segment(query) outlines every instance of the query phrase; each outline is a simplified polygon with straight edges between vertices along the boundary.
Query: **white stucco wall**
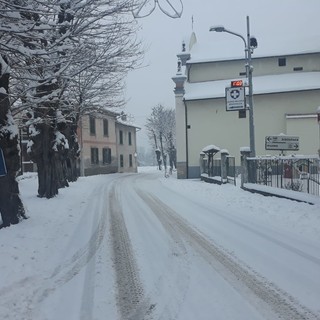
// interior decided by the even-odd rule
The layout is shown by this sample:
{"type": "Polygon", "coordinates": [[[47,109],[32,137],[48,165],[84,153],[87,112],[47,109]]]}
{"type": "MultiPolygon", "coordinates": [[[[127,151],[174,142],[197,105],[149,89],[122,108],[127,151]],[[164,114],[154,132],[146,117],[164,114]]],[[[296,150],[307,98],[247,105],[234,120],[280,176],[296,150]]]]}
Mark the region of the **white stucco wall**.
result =
{"type": "Polygon", "coordinates": [[[185,111],[185,106],[183,100],[183,94],[177,94],[175,98],[175,106],[176,128],[176,137],[177,153],[176,158],[177,156],[177,174],[178,178],[185,178],[186,174],[186,134],[185,136],[186,129],[185,116],[186,118],[185,111]]]}
{"type": "Polygon", "coordinates": [[[190,125],[190,129],[188,129],[189,155],[189,166],[199,166],[199,155],[204,146],[213,144],[223,149],[227,149],[231,155],[238,155],[240,147],[249,145],[248,120],[248,115],[246,119],[238,119],[238,112],[227,112],[225,109],[225,103],[224,99],[216,99],[212,100],[206,100],[191,102],[187,102],[188,114],[188,124],[190,125]]]}
{"type": "MultiPolygon", "coordinates": [[[[300,136],[300,150],[296,153],[315,154],[317,150],[315,140],[309,137],[315,137],[318,129],[317,121],[313,122],[305,119],[295,120],[286,116],[290,114],[315,114],[317,106],[320,105],[320,53],[312,53],[291,54],[281,56],[253,57],[253,76],[255,143],[257,155],[274,154],[279,154],[279,151],[265,150],[265,136],[283,134],[300,136]],[[286,66],[279,66],[279,58],[286,58],[286,66]],[[302,67],[301,71],[295,71],[294,68],[302,67]]],[[[191,58],[187,63],[186,73],[187,79],[184,98],[187,106],[187,123],[185,123],[185,107],[182,100],[176,96],[177,146],[177,162],[187,161],[191,173],[190,176],[195,176],[199,167],[199,154],[204,146],[213,144],[223,149],[227,149],[231,155],[236,157],[237,165],[240,165],[240,147],[249,146],[249,111],[245,119],[239,119],[237,111],[227,112],[225,105],[225,88],[229,86],[231,79],[242,79],[246,77],[238,75],[245,72],[244,60],[218,60],[214,61],[202,59],[192,61],[192,51],[191,58]],[[189,124],[186,137],[186,128],[189,124]]]]}
{"type": "Polygon", "coordinates": [[[300,144],[299,153],[302,154],[317,154],[320,147],[320,127],[318,124],[316,115],[312,115],[308,116],[303,115],[302,117],[296,116],[290,117],[289,115],[286,120],[287,132],[288,135],[294,135],[299,136],[299,140],[300,144]]]}
{"type": "MultiPolygon", "coordinates": [[[[278,66],[278,59],[282,57],[268,57],[255,59],[253,54],[252,64],[254,69],[254,76],[269,75],[281,74],[295,72],[292,70],[296,67],[303,67],[303,72],[311,72],[320,70],[320,53],[314,53],[316,54],[302,55],[293,55],[283,56],[286,60],[286,66],[278,66]]],[[[243,60],[231,60],[210,62],[204,63],[188,64],[189,81],[190,83],[207,81],[226,79],[234,79],[239,78],[240,74],[241,73],[245,72],[244,58],[243,60]]]]}
{"type": "MultiPolygon", "coordinates": [[[[265,150],[265,137],[269,135],[277,135],[281,133],[300,136],[300,150],[296,153],[312,154],[316,154],[316,133],[318,129],[318,125],[317,121],[301,120],[286,119],[286,114],[296,114],[315,113],[316,107],[319,103],[320,90],[311,91],[260,95],[254,97],[254,113],[255,135],[256,155],[277,154],[280,152],[265,150]],[[314,137],[313,141],[310,137],[314,137]]],[[[228,112],[225,109],[225,103],[224,99],[207,99],[209,100],[191,101],[187,102],[188,118],[188,124],[192,127],[188,129],[189,161],[189,166],[199,166],[199,154],[204,146],[213,144],[223,149],[227,149],[231,155],[236,156],[238,165],[240,162],[240,147],[249,146],[249,116],[248,111],[246,119],[238,119],[238,111],[228,112]]]]}

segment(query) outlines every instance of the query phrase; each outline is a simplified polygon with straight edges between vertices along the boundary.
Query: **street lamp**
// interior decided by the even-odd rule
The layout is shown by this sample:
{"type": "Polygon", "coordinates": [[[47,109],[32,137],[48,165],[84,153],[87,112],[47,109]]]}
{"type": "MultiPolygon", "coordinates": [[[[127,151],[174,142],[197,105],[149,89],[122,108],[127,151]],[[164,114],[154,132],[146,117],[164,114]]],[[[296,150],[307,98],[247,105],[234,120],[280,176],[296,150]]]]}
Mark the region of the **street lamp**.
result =
{"type": "Polygon", "coordinates": [[[319,127],[319,147],[318,152],[319,158],[320,156],[320,105],[317,109],[317,119],[319,127]]]}
{"type": "Polygon", "coordinates": [[[221,26],[210,27],[209,31],[221,32],[225,32],[239,37],[243,40],[245,48],[245,59],[246,75],[248,82],[249,91],[248,93],[249,115],[249,124],[250,146],[251,156],[255,157],[256,153],[255,148],[255,138],[254,127],[253,104],[253,95],[252,74],[253,68],[251,64],[251,55],[256,47],[257,49],[257,42],[256,38],[250,36],[249,16],[247,16],[247,40],[242,35],[227,29],[221,26]]]}

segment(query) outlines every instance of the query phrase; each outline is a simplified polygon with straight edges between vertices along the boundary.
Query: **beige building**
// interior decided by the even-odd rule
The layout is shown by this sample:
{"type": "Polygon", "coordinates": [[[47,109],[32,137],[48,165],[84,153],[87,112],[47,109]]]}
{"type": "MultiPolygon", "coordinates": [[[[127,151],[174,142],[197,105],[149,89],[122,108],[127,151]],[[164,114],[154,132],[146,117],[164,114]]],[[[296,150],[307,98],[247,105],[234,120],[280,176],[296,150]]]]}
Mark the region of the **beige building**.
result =
{"type": "Polygon", "coordinates": [[[118,172],[137,172],[137,156],[136,135],[136,131],[138,128],[134,126],[128,125],[123,122],[116,122],[117,149],[118,159],[118,172]]]}
{"type": "Polygon", "coordinates": [[[121,120],[121,113],[107,112],[87,115],[82,116],[79,131],[79,141],[82,151],[80,157],[80,174],[85,176],[90,175],[110,173],[121,172],[137,172],[136,149],[136,133],[137,127],[131,124],[127,124],[126,121],[121,120]]]}
{"type": "MultiPolygon", "coordinates": [[[[178,178],[195,178],[200,176],[199,155],[204,147],[212,144],[229,151],[229,154],[236,157],[237,165],[240,165],[240,147],[249,146],[249,114],[238,111],[226,111],[226,104],[225,93],[226,87],[230,87],[231,80],[242,80],[246,84],[246,77],[244,59],[240,58],[210,59],[201,57],[194,33],[187,51],[183,45],[183,51],[178,55],[179,61],[177,75],[172,79],[175,83],[176,115],[177,162],[178,178]],[[193,58],[193,50],[197,54],[193,58]]],[[[279,154],[279,151],[265,150],[265,140],[267,136],[285,134],[299,137],[299,150],[293,153],[302,154],[317,154],[319,147],[319,126],[317,120],[317,109],[320,104],[320,47],[319,50],[304,52],[292,52],[261,56],[254,55],[252,60],[253,70],[253,88],[255,143],[256,155],[279,154]]]]}

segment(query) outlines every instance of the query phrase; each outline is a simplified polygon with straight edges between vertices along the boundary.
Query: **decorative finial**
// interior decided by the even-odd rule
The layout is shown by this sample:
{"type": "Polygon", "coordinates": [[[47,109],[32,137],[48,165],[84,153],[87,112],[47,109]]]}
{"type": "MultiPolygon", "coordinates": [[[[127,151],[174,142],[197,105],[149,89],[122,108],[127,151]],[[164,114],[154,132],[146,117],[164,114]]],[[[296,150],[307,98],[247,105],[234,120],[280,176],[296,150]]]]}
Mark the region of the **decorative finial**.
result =
{"type": "Polygon", "coordinates": [[[182,52],[185,52],[186,50],[186,46],[184,40],[182,43],[182,52]]]}

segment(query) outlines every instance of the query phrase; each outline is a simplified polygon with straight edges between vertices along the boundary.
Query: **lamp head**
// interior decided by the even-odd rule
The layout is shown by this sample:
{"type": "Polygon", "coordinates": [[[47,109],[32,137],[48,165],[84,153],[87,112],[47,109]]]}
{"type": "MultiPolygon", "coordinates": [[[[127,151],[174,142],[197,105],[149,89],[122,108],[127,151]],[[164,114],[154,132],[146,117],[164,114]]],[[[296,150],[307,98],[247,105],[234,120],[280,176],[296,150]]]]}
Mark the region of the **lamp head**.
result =
{"type": "Polygon", "coordinates": [[[225,30],[224,26],[220,26],[222,25],[218,26],[214,26],[210,27],[209,31],[222,32],[226,31],[225,30]]]}
{"type": "Polygon", "coordinates": [[[258,47],[258,43],[256,38],[254,37],[250,37],[250,48],[252,49],[256,49],[258,47]]]}

